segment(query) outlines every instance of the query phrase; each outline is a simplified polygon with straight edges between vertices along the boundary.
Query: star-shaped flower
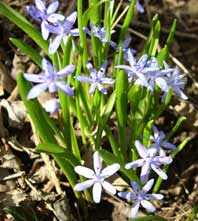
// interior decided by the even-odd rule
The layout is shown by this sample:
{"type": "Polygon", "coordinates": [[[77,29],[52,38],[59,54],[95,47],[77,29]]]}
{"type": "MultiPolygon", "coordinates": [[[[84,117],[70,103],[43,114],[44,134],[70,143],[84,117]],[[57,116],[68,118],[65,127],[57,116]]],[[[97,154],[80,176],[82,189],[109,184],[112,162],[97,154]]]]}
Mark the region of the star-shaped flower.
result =
{"type": "Polygon", "coordinates": [[[127,163],[125,166],[126,169],[129,169],[138,167],[142,167],[141,172],[140,178],[142,183],[145,183],[147,180],[151,169],[152,169],[163,179],[167,179],[167,175],[166,174],[159,166],[163,164],[169,164],[172,162],[172,158],[165,156],[156,156],[156,150],[152,148],[146,149],[137,139],[135,142],[135,145],[139,155],[140,155],[142,159],[139,159],[133,162],[127,163]]]}
{"type": "Polygon", "coordinates": [[[145,73],[146,73],[151,70],[147,68],[146,63],[147,65],[148,56],[149,55],[145,54],[138,59],[140,60],[137,61],[134,55],[132,50],[128,49],[127,54],[127,60],[129,63],[129,65],[117,65],[116,68],[123,69],[125,70],[128,76],[128,79],[129,83],[133,81],[134,79],[135,83],[141,84],[141,85],[146,87],[148,86],[148,82],[146,78],[145,73]]]}
{"type": "Polygon", "coordinates": [[[46,25],[50,23],[55,24],[60,21],[63,21],[65,17],[62,15],[54,12],[58,11],[57,10],[59,5],[59,1],[55,1],[49,4],[47,8],[46,3],[46,1],[44,0],[35,0],[35,3],[36,7],[34,6],[27,6],[27,10],[30,15],[35,19],[39,21],[41,21],[41,28],[42,36],[45,40],[48,38],[49,34],[49,32],[47,28],[46,29],[46,25]]]}
{"type": "Polygon", "coordinates": [[[48,100],[44,103],[44,107],[46,111],[47,112],[51,114],[53,114],[57,112],[60,107],[60,105],[57,99],[55,98],[51,98],[53,99],[48,100]]]}
{"type": "MultiPolygon", "coordinates": [[[[136,5],[135,6],[140,13],[144,13],[144,6],[143,8],[142,4],[140,4],[139,0],[136,0],[136,5]]],[[[132,1],[130,0],[129,0],[130,2],[132,1]]]]}
{"type": "Polygon", "coordinates": [[[74,190],[78,191],[82,191],[92,186],[93,186],[92,195],[93,193],[93,199],[95,203],[99,203],[101,199],[102,186],[107,192],[109,192],[112,194],[116,194],[116,189],[108,182],[104,180],[117,172],[120,168],[120,165],[116,163],[112,164],[113,165],[108,166],[102,170],[102,159],[97,151],[93,155],[94,170],[88,168],[83,166],[77,166],[75,167],[75,171],[76,173],[85,177],[89,179],[88,180],[77,184],[75,185],[74,190]]]}
{"type": "MultiPolygon", "coordinates": [[[[102,43],[106,43],[108,42],[107,37],[107,32],[105,28],[103,27],[101,27],[97,25],[90,24],[90,30],[86,27],[83,28],[84,32],[90,36],[91,37],[92,32],[93,34],[93,35],[99,39],[102,43]]],[[[117,45],[116,43],[110,40],[109,42],[111,46],[115,48],[117,45]]],[[[115,33],[114,29],[113,31],[112,29],[111,34],[115,33]]]]}
{"type": "Polygon", "coordinates": [[[74,36],[78,36],[79,34],[79,30],[75,28],[76,29],[72,29],[77,17],[77,12],[75,11],[72,13],[67,17],[66,17],[64,22],[63,23],[61,22],[57,23],[56,27],[49,24],[46,25],[46,27],[50,33],[52,33],[56,35],[56,36],[52,41],[49,46],[49,54],[52,54],[56,52],[62,41],[63,41],[65,45],[69,34],[73,35],[74,36]]]}
{"type": "Polygon", "coordinates": [[[70,96],[73,96],[73,91],[70,87],[62,78],[66,77],[70,74],[74,72],[75,68],[75,66],[73,65],[69,65],[64,68],[58,72],[55,72],[51,64],[48,60],[44,58],[42,61],[42,70],[41,74],[24,73],[24,78],[29,81],[37,84],[31,88],[28,94],[27,99],[31,99],[36,97],[46,90],[48,89],[49,93],[53,93],[57,91],[59,89],[63,91],[65,93],[70,96]]]}
{"type": "MultiPolygon", "coordinates": [[[[176,94],[181,98],[185,100],[189,99],[188,98],[184,93],[183,90],[186,83],[186,80],[184,79],[184,75],[181,75],[178,67],[176,66],[173,70],[173,71],[168,73],[167,76],[166,80],[167,82],[167,86],[164,90],[165,93],[163,97],[165,97],[168,92],[168,90],[170,87],[172,88],[174,93],[176,94]]],[[[168,66],[165,62],[166,66],[165,64],[165,69],[169,68],[168,67],[168,66]]]]}
{"type": "Polygon", "coordinates": [[[156,128],[158,127],[153,126],[153,130],[154,134],[150,136],[150,140],[153,142],[151,146],[149,147],[155,149],[157,154],[158,152],[160,156],[164,156],[166,155],[164,150],[162,149],[164,148],[172,150],[176,148],[176,146],[175,145],[170,143],[165,140],[166,136],[164,132],[162,131],[160,131],[156,128]]]}
{"type": "Polygon", "coordinates": [[[129,200],[133,200],[135,201],[132,206],[131,211],[131,217],[134,218],[135,218],[139,209],[140,205],[150,212],[153,212],[157,209],[149,202],[149,200],[154,199],[160,200],[163,199],[163,195],[161,194],[148,194],[147,192],[152,188],[154,181],[154,179],[150,179],[143,187],[141,191],[138,185],[135,181],[131,181],[131,185],[133,189],[134,192],[119,192],[118,195],[120,197],[129,200]]]}
{"type": "Polygon", "coordinates": [[[99,70],[99,71],[93,68],[92,64],[88,62],[87,65],[87,69],[89,70],[90,74],[90,76],[89,77],[85,76],[77,76],[74,78],[82,82],[87,82],[91,84],[89,92],[92,95],[97,87],[99,91],[104,94],[107,94],[107,91],[102,84],[114,84],[115,80],[110,78],[104,77],[104,74],[107,67],[107,61],[105,61],[99,70]]]}

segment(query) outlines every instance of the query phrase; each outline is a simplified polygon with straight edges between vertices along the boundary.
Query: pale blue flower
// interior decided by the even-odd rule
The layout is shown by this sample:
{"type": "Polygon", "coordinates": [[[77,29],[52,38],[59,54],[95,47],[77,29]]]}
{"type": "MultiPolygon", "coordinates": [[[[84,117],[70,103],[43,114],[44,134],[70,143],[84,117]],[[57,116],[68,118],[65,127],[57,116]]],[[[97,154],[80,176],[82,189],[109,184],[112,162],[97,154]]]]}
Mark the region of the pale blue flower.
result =
{"type": "Polygon", "coordinates": [[[146,54],[140,57],[141,58],[137,61],[134,55],[132,50],[128,49],[127,52],[127,56],[129,64],[130,65],[118,65],[114,67],[125,70],[128,76],[128,80],[130,84],[133,81],[135,81],[135,83],[140,84],[143,86],[147,87],[148,86],[148,82],[145,74],[149,71],[151,70],[147,68],[148,55],[146,54]]]}
{"type": "MultiPolygon", "coordinates": [[[[136,0],[136,5],[135,6],[140,13],[144,13],[144,6],[143,8],[142,4],[140,4],[139,0],[136,0]]],[[[131,0],[130,1],[131,3],[131,0]]]]}
{"type": "Polygon", "coordinates": [[[120,165],[116,163],[112,164],[113,165],[108,166],[102,170],[102,159],[98,152],[93,153],[93,160],[94,170],[88,168],[83,166],[76,166],[74,169],[76,173],[89,179],[85,181],[80,183],[79,183],[74,186],[74,190],[77,191],[82,191],[92,186],[93,186],[92,195],[93,193],[93,199],[95,203],[99,203],[101,200],[102,186],[108,193],[109,191],[112,195],[116,194],[116,190],[114,186],[113,186],[108,182],[104,180],[117,172],[120,168],[120,165]]]}
{"type": "Polygon", "coordinates": [[[51,64],[47,59],[43,58],[42,63],[42,70],[41,74],[24,73],[24,78],[29,81],[37,84],[31,88],[27,96],[27,99],[31,99],[36,97],[46,90],[48,89],[49,93],[53,93],[57,91],[59,89],[63,91],[66,95],[73,96],[73,91],[69,85],[62,79],[66,77],[70,74],[73,73],[75,69],[75,65],[69,65],[57,72],[55,72],[51,64]]]}
{"type": "Polygon", "coordinates": [[[58,1],[54,1],[47,6],[46,5],[46,1],[44,0],[35,0],[35,3],[36,7],[34,6],[27,6],[27,10],[30,15],[35,19],[39,21],[41,21],[41,28],[42,36],[45,40],[48,38],[49,34],[49,32],[47,28],[46,29],[46,25],[50,23],[55,24],[60,21],[63,21],[65,17],[62,15],[54,12],[58,11],[57,10],[59,5],[59,2],[58,1]]]}
{"type": "Polygon", "coordinates": [[[57,99],[55,98],[51,98],[53,99],[48,100],[44,103],[44,107],[46,111],[47,112],[51,114],[53,114],[57,112],[59,110],[60,106],[60,105],[57,99]]]}
{"type": "MultiPolygon", "coordinates": [[[[141,80],[137,80],[140,81],[140,83],[139,84],[146,87],[147,89],[151,90],[152,94],[154,92],[155,84],[163,91],[164,90],[168,87],[166,79],[166,75],[172,71],[172,69],[160,70],[162,69],[158,66],[158,62],[156,58],[154,57],[150,57],[152,58],[148,60],[146,65],[147,69],[146,67],[147,72],[145,74],[146,78],[148,82],[148,84],[146,85],[142,85],[141,82],[141,80]]],[[[137,81],[136,83],[138,83],[137,81]]]]}
{"type": "Polygon", "coordinates": [[[49,46],[49,54],[52,54],[56,52],[62,41],[63,41],[65,45],[69,34],[73,35],[74,36],[78,36],[79,34],[79,30],[75,28],[76,29],[72,29],[77,17],[77,12],[75,11],[72,13],[67,17],[66,17],[64,22],[63,23],[61,22],[57,23],[56,27],[49,24],[46,25],[46,27],[50,33],[51,33],[55,34],[55,38],[52,41],[49,46]]]}
{"type": "MultiPolygon", "coordinates": [[[[181,75],[180,72],[179,68],[177,66],[171,70],[166,76],[167,87],[166,87],[163,89],[164,93],[162,100],[164,100],[166,95],[168,92],[169,88],[172,88],[174,93],[178,95],[181,98],[185,100],[189,99],[188,98],[184,93],[183,90],[185,86],[186,82],[186,79],[184,79],[184,75],[181,75]]],[[[165,70],[168,69],[169,69],[168,65],[164,62],[165,70]]]]}
{"type": "Polygon", "coordinates": [[[99,71],[93,68],[92,64],[88,62],[87,65],[87,69],[89,70],[90,74],[90,76],[76,76],[75,79],[80,81],[83,82],[87,82],[91,84],[89,92],[92,95],[97,87],[99,91],[104,94],[107,94],[107,91],[102,84],[110,84],[110,85],[114,84],[115,80],[110,78],[104,77],[104,74],[107,67],[107,61],[105,61],[99,70],[99,71]]]}
{"type": "Polygon", "coordinates": [[[167,175],[166,174],[160,167],[160,165],[165,164],[169,164],[172,162],[172,158],[165,156],[156,156],[156,150],[152,148],[150,148],[146,149],[137,139],[135,142],[136,150],[137,148],[138,153],[142,159],[139,159],[133,162],[127,163],[125,166],[126,169],[129,169],[138,167],[142,167],[141,172],[140,178],[142,183],[144,183],[147,181],[151,169],[155,171],[162,179],[167,179],[167,175]]]}
{"type": "Polygon", "coordinates": [[[140,205],[150,212],[155,212],[156,209],[149,201],[153,199],[159,200],[163,199],[163,195],[161,194],[152,194],[146,193],[152,188],[154,181],[154,179],[150,179],[143,187],[141,191],[138,185],[135,181],[131,181],[131,185],[133,189],[133,192],[119,192],[118,195],[120,197],[127,200],[134,200],[134,202],[132,206],[130,214],[131,218],[135,218],[139,209],[140,205]]]}
{"type": "MultiPolygon", "coordinates": [[[[92,33],[96,38],[98,38],[102,43],[106,43],[108,42],[107,37],[107,32],[105,28],[103,27],[101,27],[97,25],[90,24],[90,30],[86,27],[83,28],[84,32],[90,36],[90,38],[92,33]]],[[[115,48],[117,45],[116,43],[110,40],[109,42],[111,46],[115,48]]],[[[115,33],[114,29],[113,31],[112,29],[111,34],[115,33]]]]}
{"type": "Polygon", "coordinates": [[[160,131],[156,128],[158,127],[153,126],[153,135],[150,136],[150,140],[152,141],[152,145],[149,147],[152,148],[157,151],[156,152],[157,154],[158,152],[160,156],[165,156],[166,154],[163,148],[169,149],[172,150],[176,148],[177,147],[173,144],[169,142],[168,142],[165,140],[166,136],[164,132],[162,131],[160,131]]]}
{"type": "Polygon", "coordinates": [[[143,8],[142,4],[139,3],[139,0],[136,1],[136,6],[137,10],[141,13],[144,13],[144,6],[143,8]]]}

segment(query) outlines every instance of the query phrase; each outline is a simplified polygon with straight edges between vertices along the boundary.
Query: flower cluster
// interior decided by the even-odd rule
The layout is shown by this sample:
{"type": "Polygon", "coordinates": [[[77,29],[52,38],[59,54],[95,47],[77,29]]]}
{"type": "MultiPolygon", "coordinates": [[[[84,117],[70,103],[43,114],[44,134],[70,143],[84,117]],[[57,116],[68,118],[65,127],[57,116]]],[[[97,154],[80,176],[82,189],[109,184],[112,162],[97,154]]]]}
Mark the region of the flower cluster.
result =
{"type": "MultiPolygon", "coordinates": [[[[159,194],[148,194],[154,183],[154,179],[148,180],[150,173],[151,168],[163,179],[167,179],[167,175],[165,173],[160,167],[160,165],[164,164],[169,164],[173,161],[171,157],[166,156],[165,151],[161,149],[163,147],[174,150],[175,146],[165,140],[165,135],[163,131],[159,131],[154,125],[153,129],[155,135],[150,137],[151,141],[153,142],[149,148],[145,148],[138,140],[135,141],[135,145],[139,154],[141,158],[133,162],[127,163],[125,166],[126,169],[129,169],[138,167],[142,167],[140,178],[141,181],[144,185],[141,191],[136,181],[131,181],[133,192],[119,192],[118,195],[120,197],[129,200],[133,200],[134,202],[131,209],[131,216],[132,218],[136,217],[140,205],[150,212],[155,212],[155,207],[148,201],[154,199],[159,200],[163,199],[163,195],[159,194]]],[[[92,195],[93,193],[93,199],[95,203],[99,203],[101,199],[102,186],[107,192],[109,192],[114,195],[116,194],[116,188],[109,183],[105,179],[113,175],[120,169],[120,165],[117,163],[108,166],[102,170],[102,159],[98,152],[93,153],[93,159],[94,171],[84,166],[76,166],[74,169],[76,173],[89,179],[88,180],[75,185],[74,190],[78,191],[82,191],[92,186],[93,186],[92,195]]]]}
{"type": "Polygon", "coordinates": [[[130,65],[117,65],[116,68],[125,70],[127,74],[129,83],[133,83],[145,87],[152,92],[154,92],[155,87],[155,83],[164,93],[164,94],[162,98],[162,102],[164,100],[169,88],[172,88],[174,93],[175,93],[180,97],[183,99],[187,99],[187,97],[183,92],[184,86],[186,82],[183,78],[184,76],[179,74],[179,69],[177,66],[174,68],[169,68],[165,62],[164,64],[164,68],[160,68],[158,65],[158,60],[154,57],[150,58],[150,60],[147,54],[142,55],[139,59],[139,60],[136,59],[132,50],[128,48],[127,52],[127,56],[126,59],[129,64],[130,65]]]}
{"type": "Polygon", "coordinates": [[[104,77],[104,74],[107,67],[107,61],[104,61],[103,65],[101,67],[98,72],[97,70],[93,68],[92,64],[88,62],[87,64],[87,68],[90,73],[90,75],[89,77],[85,76],[76,76],[75,78],[80,81],[82,82],[86,82],[91,84],[89,92],[92,95],[97,87],[99,91],[104,94],[107,94],[107,92],[105,88],[104,88],[102,84],[110,84],[110,85],[114,84],[115,80],[110,78],[104,77]]]}
{"type": "MultiPolygon", "coordinates": [[[[116,76],[105,74],[108,65],[107,56],[110,45],[115,53],[122,50],[125,62],[117,64],[118,56],[115,56],[113,70],[123,69],[128,78],[128,82],[129,88],[138,85],[145,88],[150,91],[152,96],[155,96],[156,89],[161,92],[162,96],[161,100],[163,103],[170,89],[182,99],[188,99],[183,90],[186,82],[183,75],[180,74],[178,67],[172,68],[165,62],[160,68],[156,57],[151,57],[147,54],[143,54],[140,58],[136,58],[136,51],[130,47],[131,41],[130,37],[118,44],[111,40],[111,34],[115,33],[114,29],[108,34],[106,28],[90,22],[89,26],[83,28],[83,35],[87,35],[92,38],[93,42],[97,44],[96,50],[100,47],[99,53],[95,52],[93,62],[87,62],[87,56],[82,55],[83,63],[76,67],[69,58],[69,64],[62,68],[67,50],[63,50],[59,53],[59,47],[64,48],[67,42],[68,37],[80,35],[78,28],[74,28],[77,17],[76,10],[66,17],[58,13],[59,2],[56,0],[48,5],[45,0],[35,0],[35,6],[28,6],[27,11],[34,19],[40,22],[41,33],[44,40],[49,40],[48,56],[52,59],[52,63],[46,58],[42,58],[42,69],[40,74],[30,73],[24,73],[24,78],[28,81],[34,84],[27,95],[27,99],[33,99],[37,97],[45,91],[51,93],[53,98],[45,102],[44,107],[48,113],[53,114],[60,109],[60,105],[56,92],[59,90],[73,98],[75,94],[75,85],[80,82],[90,84],[89,90],[89,94],[93,95],[96,90],[105,95],[109,92],[105,85],[113,85],[116,80],[116,76]],[[83,74],[79,73],[82,65],[83,74]],[[70,75],[69,81],[66,79],[70,75]],[[58,59],[58,64],[55,63],[58,59]],[[61,57],[63,52],[63,58],[61,57]]],[[[150,136],[149,146],[144,146],[137,136],[133,139],[139,158],[131,162],[125,162],[123,170],[128,169],[140,168],[139,183],[131,179],[132,192],[118,192],[119,197],[133,202],[131,210],[131,218],[136,217],[140,206],[151,212],[155,212],[155,208],[150,200],[162,200],[164,195],[148,193],[154,184],[154,179],[151,178],[151,171],[156,173],[160,177],[166,180],[168,177],[161,166],[171,164],[172,158],[166,154],[177,147],[169,142],[164,132],[153,126],[153,132],[150,136]]],[[[116,188],[109,182],[106,179],[118,172],[121,166],[117,163],[108,166],[102,170],[102,158],[97,150],[93,155],[93,169],[80,165],[75,167],[74,170],[78,175],[83,176],[88,180],[78,183],[74,187],[74,191],[83,191],[88,188],[92,187],[93,202],[98,203],[101,201],[102,189],[114,195],[116,194],[116,188]]],[[[81,107],[81,102],[89,111],[89,106],[84,101],[87,97],[87,92],[83,99],[79,99],[79,111],[81,107]]],[[[136,0],[136,8],[141,13],[145,12],[143,6],[136,0]]],[[[92,119],[100,121],[99,116],[100,106],[94,106],[93,111],[99,107],[98,115],[92,119]]],[[[92,125],[87,126],[82,119],[86,113],[84,111],[81,117],[84,126],[90,129],[92,125]]],[[[111,104],[113,110],[113,102],[104,110],[110,113],[109,111],[111,104]]],[[[72,37],[73,44],[73,48],[77,48],[77,44],[72,37]]],[[[84,52],[80,45],[78,48],[79,53],[84,52]]],[[[105,100],[105,96],[102,96],[101,107],[105,100]]],[[[80,96],[84,95],[82,89],[82,94],[76,93],[80,96]]],[[[91,117],[92,110],[88,113],[91,117]]],[[[121,82],[117,82],[116,87],[121,82]]],[[[72,126],[71,124],[65,126],[72,126]]]]}
{"type": "Polygon", "coordinates": [[[50,33],[53,33],[55,36],[49,46],[49,54],[52,54],[56,52],[62,41],[66,43],[68,35],[70,34],[74,36],[78,36],[79,34],[78,29],[73,29],[73,26],[76,20],[77,16],[77,12],[75,12],[71,13],[68,17],[66,17],[60,14],[54,13],[58,10],[59,3],[58,1],[52,2],[47,8],[45,0],[35,0],[35,3],[36,7],[34,6],[28,6],[27,9],[28,13],[35,19],[40,21],[41,23],[41,30],[43,38],[46,40],[48,39],[50,33]]]}

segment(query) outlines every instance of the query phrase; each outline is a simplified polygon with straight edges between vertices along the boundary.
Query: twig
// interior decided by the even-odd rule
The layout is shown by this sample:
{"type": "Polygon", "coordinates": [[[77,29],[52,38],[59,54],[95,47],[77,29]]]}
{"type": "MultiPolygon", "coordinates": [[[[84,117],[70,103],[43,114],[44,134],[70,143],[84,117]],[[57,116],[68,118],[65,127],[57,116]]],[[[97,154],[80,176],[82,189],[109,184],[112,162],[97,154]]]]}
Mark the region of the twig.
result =
{"type": "Polygon", "coordinates": [[[19,171],[21,172],[18,172],[14,174],[9,175],[3,178],[2,180],[5,181],[17,178],[22,176],[26,173],[23,171],[19,171]]]}

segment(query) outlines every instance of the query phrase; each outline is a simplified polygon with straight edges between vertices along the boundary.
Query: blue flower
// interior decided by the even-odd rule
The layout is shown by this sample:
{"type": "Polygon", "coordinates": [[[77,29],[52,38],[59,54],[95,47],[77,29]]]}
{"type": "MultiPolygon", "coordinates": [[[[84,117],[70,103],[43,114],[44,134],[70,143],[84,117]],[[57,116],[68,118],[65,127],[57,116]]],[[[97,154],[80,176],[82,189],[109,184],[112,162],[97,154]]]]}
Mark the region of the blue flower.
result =
{"type": "Polygon", "coordinates": [[[55,72],[50,62],[44,58],[42,61],[42,70],[41,74],[24,73],[24,78],[29,81],[37,84],[31,88],[28,94],[27,99],[31,99],[36,97],[46,90],[48,89],[49,93],[53,93],[57,91],[59,89],[63,91],[65,93],[70,96],[73,96],[73,91],[67,83],[63,80],[61,79],[63,78],[74,72],[75,68],[75,66],[73,65],[69,65],[64,68],[60,71],[59,72],[55,72]]]}
{"type": "Polygon", "coordinates": [[[46,5],[46,1],[44,0],[35,0],[35,3],[36,7],[34,6],[27,6],[27,10],[30,15],[35,19],[39,21],[41,21],[41,28],[42,36],[45,40],[48,38],[49,34],[49,32],[47,28],[46,27],[47,24],[51,23],[55,24],[60,21],[63,21],[65,16],[55,13],[57,10],[59,5],[59,1],[55,1],[48,5],[48,8],[46,5]]]}
{"type": "Polygon", "coordinates": [[[146,65],[147,65],[148,55],[146,54],[140,57],[141,58],[137,61],[133,54],[133,51],[129,49],[127,51],[127,59],[130,65],[119,65],[115,66],[116,68],[123,69],[125,70],[128,76],[128,80],[130,84],[132,81],[136,81],[134,82],[143,86],[148,87],[148,83],[147,79],[145,75],[148,71],[147,69],[148,69],[146,65]]]}
{"type": "MultiPolygon", "coordinates": [[[[185,100],[189,99],[188,98],[184,93],[183,90],[186,83],[186,79],[184,79],[184,75],[181,75],[178,67],[176,65],[176,67],[171,69],[172,70],[168,72],[166,76],[167,87],[166,87],[163,89],[164,93],[162,100],[164,100],[166,95],[168,92],[169,88],[172,88],[174,93],[178,95],[181,98],[185,100]]],[[[164,70],[170,69],[166,62],[164,62],[164,66],[165,68],[164,70]]]]}
{"type": "MultiPolygon", "coordinates": [[[[148,83],[147,85],[142,85],[148,88],[147,89],[151,90],[151,92],[153,92],[155,87],[155,82],[157,85],[162,91],[168,87],[166,79],[166,75],[172,71],[170,68],[165,70],[163,69],[162,71],[158,66],[158,62],[156,58],[155,57],[151,57],[151,59],[147,61],[146,68],[147,66],[146,71],[147,71],[146,74],[145,72],[148,83]]],[[[141,85],[141,81],[139,84],[141,85]]]]}
{"type": "Polygon", "coordinates": [[[91,63],[87,63],[87,69],[89,70],[90,74],[90,76],[89,77],[85,76],[76,76],[75,79],[80,81],[83,82],[87,82],[91,84],[91,86],[89,91],[90,95],[91,93],[92,95],[97,87],[99,91],[104,94],[107,94],[107,91],[102,84],[114,84],[115,80],[110,78],[104,77],[104,75],[107,65],[107,61],[105,61],[99,70],[98,72],[96,69],[94,69],[91,63]]]}
{"type": "Polygon", "coordinates": [[[56,98],[52,98],[52,99],[46,101],[44,105],[44,107],[46,111],[47,112],[51,114],[53,114],[57,112],[59,110],[60,106],[60,105],[57,99],[56,98]]]}
{"type": "MultiPolygon", "coordinates": [[[[140,13],[144,13],[144,6],[143,8],[142,4],[139,3],[139,0],[136,0],[136,5],[135,6],[140,13]]],[[[129,0],[130,2],[132,1],[130,0],[129,0]]]]}
{"type": "Polygon", "coordinates": [[[136,2],[136,6],[137,10],[141,13],[144,13],[144,6],[143,8],[142,4],[140,4],[138,0],[136,2]]]}
{"type": "Polygon", "coordinates": [[[112,164],[113,165],[108,166],[102,170],[102,159],[97,151],[93,155],[94,170],[88,168],[83,166],[76,166],[74,170],[75,170],[76,173],[85,177],[89,179],[88,180],[77,184],[74,186],[74,190],[78,191],[82,191],[92,186],[93,186],[93,192],[92,190],[93,198],[93,199],[95,203],[99,203],[101,199],[102,186],[108,193],[109,191],[112,195],[116,194],[116,189],[108,182],[104,180],[117,172],[120,168],[120,165],[116,163],[112,164]]]}
{"type": "MultiPolygon", "coordinates": [[[[100,27],[97,25],[90,24],[90,30],[86,27],[83,28],[84,32],[90,36],[91,37],[92,32],[93,34],[93,35],[99,39],[102,43],[106,43],[108,42],[107,37],[107,32],[105,28],[104,27],[100,27]]],[[[111,41],[109,42],[111,46],[115,48],[118,45],[115,42],[111,41]]],[[[114,29],[113,31],[112,29],[111,34],[115,33],[114,29]]]]}
{"type": "Polygon", "coordinates": [[[151,169],[152,169],[163,179],[167,179],[167,175],[166,174],[159,166],[162,164],[169,164],[172,162],[172,158],[165,156],[156,156],[156,151],[154,148],[150,148],[146,149],[137,139],[135,142],[135,145],[139,155],[140,155],[142,159],[139,159],[133,162],[127,163],[125,166],[126,169],[129,169],[138,167],[142,167],[141,172],[140,178],[142,183],[145,183],[147,180],[151,169]]]}
{"type": "Polygon", "coordinates": [[[55,25],[57,26],[53,26],[49,24],[46,25],[47,30],[51,33],[53,33],[56,35],[54,39],[52,41],[49,46],[49,54],[52,54],[56,52],[62,41],[66,44],[67,38],[69,34],[73,35],[74,36],[78,36],[79,34],[79,30],[77,29],[72,29],[77,17],[77,13],[76,11],[72,13],[67,17],[66,17],[64,22],[59,22],[55,25]]]}
{"type": "Polygon", "coordinates": [[[168,142],[165,140],[166,136],[164,132],[162,131],[160,131],[156,128],[158,127],[153,126],[153,135],[150,136],[150,140],[153,142],[151,146],[150,145],[150,150],[152,147],[155,151],[156,149],[156,153],[159,153],[160,156],[166,156],[165,152],[163,148],[169,149],[172,150],[176,148],[177,147],[173,144],[169,142],[168,142]]]}
{"type": "Polygon", "coordinates": [[[152,188],[154,181],[154,179],[150,179],[143,187],[141,191],[138,185],[135,181],[131,181],[131,185],[133,189],[134,192],[120,192],[119,191],[118,196],[127,200],[135,200],[135,201],[132,206],[131,211],[131,218],[135,218],[139,209],[140,205],[150,212],[155,212],[156,208],[149,202],[149,200],[154,199],[160,200],[163,199],[163,195],[161,194],[148,194],[147,192],[152,188]]]}

